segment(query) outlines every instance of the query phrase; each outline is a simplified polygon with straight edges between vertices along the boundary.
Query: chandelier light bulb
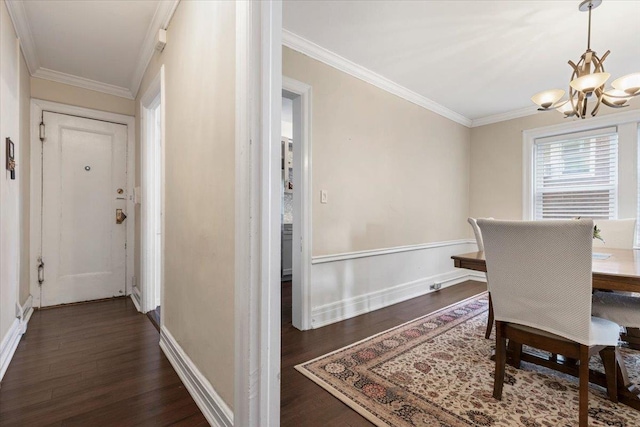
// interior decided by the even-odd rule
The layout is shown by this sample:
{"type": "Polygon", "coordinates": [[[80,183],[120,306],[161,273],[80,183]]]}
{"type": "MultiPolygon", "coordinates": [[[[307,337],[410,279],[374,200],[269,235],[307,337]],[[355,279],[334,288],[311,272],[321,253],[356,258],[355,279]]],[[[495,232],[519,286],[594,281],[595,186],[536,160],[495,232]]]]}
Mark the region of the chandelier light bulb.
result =
{"type": "Polygon", "coordinates": [[[574,111],[573,106],[570,100],[567,100],[562,102],[557,105],[556,110],[562,113],[566,116],[568,117],[574,115],[574,111]]]}
{"type": "Polygon", "coordinates": [[[531,100],[542,108],[547,109],[551,107],[559,100],[565,95],[565,91],[560,89],[551,89],[553,90],[548,90],[538,93],[531,97],[531,100]]]}
{"type": "Polygon", "coordinates": [[[617,89],[612,89],[603,93],[603,97],[605,101],[617,107],[621,107],[625,105],[625,104],[633,97],[623,90],[617,89]]]}
{"type": "Polygon", "coordinates": [[[610,73],[594,73],[585,75],[575,79],[570,82],[570,86],[574,89],[581,92],[585,93],[585,94],[593,92],[595,89],[603,85],[610,77],[610,73]]]}
{"type": "Polygon", "coordinates": [[[640,72],[629,74],[612,81],[613,88],[618,90],[623,91],[627,94],[632,96],[636,95],[640,95],[640,72]]]}

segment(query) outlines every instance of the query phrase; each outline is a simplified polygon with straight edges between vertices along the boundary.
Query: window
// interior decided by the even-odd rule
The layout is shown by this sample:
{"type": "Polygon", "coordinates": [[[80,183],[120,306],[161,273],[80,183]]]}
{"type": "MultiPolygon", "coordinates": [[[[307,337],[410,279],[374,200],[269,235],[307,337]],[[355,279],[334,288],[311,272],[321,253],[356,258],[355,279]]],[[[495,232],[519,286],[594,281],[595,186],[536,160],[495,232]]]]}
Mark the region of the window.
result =
{"type": "Polygon", "coordinates": [[[617,128],[611,127],[591,131],[534,139],[533,173],[533,215],[536,220],[545,219],[564,219],[576,217],[599,219],[613,219],[617,217],[618,156],[618,137],[617,128]]]}

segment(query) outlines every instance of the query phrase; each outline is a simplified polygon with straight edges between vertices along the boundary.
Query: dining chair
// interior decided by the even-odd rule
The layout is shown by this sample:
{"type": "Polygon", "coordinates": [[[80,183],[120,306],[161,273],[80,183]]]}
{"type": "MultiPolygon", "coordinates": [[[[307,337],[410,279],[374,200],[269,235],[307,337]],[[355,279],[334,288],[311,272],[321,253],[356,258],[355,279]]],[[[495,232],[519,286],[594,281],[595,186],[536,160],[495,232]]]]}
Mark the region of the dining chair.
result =
{"type": "Polygon", "coordinates": [[[597,249],[604,248],[633,249],[636,224],[636,218],[628,218],[630,219],[606,220],[597,219],[594,222],[601,231],[600,234],[605,242],[593,238],[593,247],[597,249]]]}
{"type": "MultiPolygon", "coordinates": [[[[467,220],[471,226],[474,233],[478,249],[478,251],[484,251],[484,247],[482,235],[481,231],[477,223],[477,219],[470,216],[467,220]]],[[[488,313],[488,317],[485,334],[485,338],[489,339],[493,328],[494,320],[493,308],[491,300],[491,295],[490,290],[488,293],[488,302],[489,308],[488,313]]],[[[487,289],[489,290],[489,285],[487,280],[487,289]]],[[[489,217],[484,219],[494,219],[489,217]]]]}
{"type": "MultiPolygon", "coordinates": [[[[626,332],[622,335],[622,340],[629,341],[632,348],[640,348],[637,342],[637,338],[627,336],[628,328],[640,328],[640,294],[636,293],[615,291],[597,291],[593,294],[592,305],[593,315],[613,321],[624,327],[626,332]]],[[[614,248],[623,249],[633,249],[636,225],[636,218],[614,220],[599,220],[593,221],[597,224],[604,242],[597,239],[593,239],[593,248],[598,249],[614,248]]]]}
{"type": "Polygon", "coordinates": [[[494,387],[493,395],[498,401],[502,398],[506,359],[506,339],[513,350],[513,364],[518,368],[523,344],[578,360],[579,386],[579,427],[587,427],[588,417],[589,359],[598,351],[603,359],[607,378],[607,389],[610,400],[617,401],[617,348],[620,328],[615,322],[591,316],[592,262],[592,220],[506,221],[479,219],[478,223],[483,236],[488,279],[490,283],[496,326],[496,349],[494,387]]]}

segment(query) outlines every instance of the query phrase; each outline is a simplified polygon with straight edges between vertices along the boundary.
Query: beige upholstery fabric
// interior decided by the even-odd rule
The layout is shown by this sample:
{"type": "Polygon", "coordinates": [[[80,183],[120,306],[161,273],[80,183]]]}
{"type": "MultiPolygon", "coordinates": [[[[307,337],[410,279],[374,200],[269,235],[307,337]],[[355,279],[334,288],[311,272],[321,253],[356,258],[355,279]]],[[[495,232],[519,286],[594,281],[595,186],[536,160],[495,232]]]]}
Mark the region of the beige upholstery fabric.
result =
{"type": "Polygon", "coordinates": [[[595,316],[610,320],[622,326],[640,328],[640,297],[612,292],[597,292],[593,294],[592,313],[595,316]]]}
{"type": "Polygon", "coordinates": [[[619,326],[611,321],[591,317],[592,271],[592,240],[593,220],[562,221],[504,221],[479,219],[478,224],[483,236],[488,280],[491,284],[491,291],[495,320],[520,324],[561,336],[584,345],[617,345],[619,334],[619,326]]]}
{"type": "MultiPolygon", "coordinates": [[[[470,217],[469,216],[468,221],[472,228],[474,233],[478,248],[478,251],[484,251],[484,247],[482,235],[481,231],[477,224],[477,219],[470,217]]],[[[494,219],[490,217],[485,219],[494,219]]]]}
{"type": "Polygon", "coordinates": [[[634,217],[629,219],[609,220],[595,220],[594,222],[601,231],[601,236],[605,242],[593,238],[593,248],[607,248],[632,249],[634,244],[636,220],[634,217]]]}

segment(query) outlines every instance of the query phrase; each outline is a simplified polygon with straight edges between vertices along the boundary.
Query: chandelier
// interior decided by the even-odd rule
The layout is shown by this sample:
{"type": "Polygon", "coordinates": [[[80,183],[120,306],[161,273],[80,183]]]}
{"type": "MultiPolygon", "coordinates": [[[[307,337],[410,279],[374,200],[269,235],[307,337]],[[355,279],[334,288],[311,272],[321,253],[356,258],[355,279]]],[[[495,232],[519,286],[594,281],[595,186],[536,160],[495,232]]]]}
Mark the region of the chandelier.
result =
{"type": "Polygon", "coordinates": [[[616,79],[611,83],[612,89],[605,90],[605,85],[611,74],[604,71],[603,63],[610,53],[609,49],[601,58],[590,49],[591,33],[591,11],[601,4],[603,0],[583,0],[579,6],[579,11],[588,11],[589,15],[587,49],[576,65],[572,60],[567,61],[573,70],[567,99],[562,99],[566,91],[559,89],[546,90],[535,95],[530,99],[539,106],[538,111],[549,111],[554,109],[564,114],[565,118],[575,116],[584,119],[587,115],[588,103],[593,98],[591,116],[595,116],[602,104],[612,108],[621,108],[627,106],[629,101],[632,97],[640,95],[640,72],[633,73],[616,79]]]}

